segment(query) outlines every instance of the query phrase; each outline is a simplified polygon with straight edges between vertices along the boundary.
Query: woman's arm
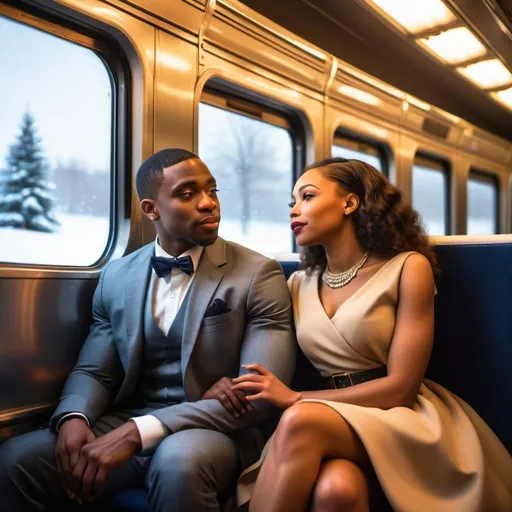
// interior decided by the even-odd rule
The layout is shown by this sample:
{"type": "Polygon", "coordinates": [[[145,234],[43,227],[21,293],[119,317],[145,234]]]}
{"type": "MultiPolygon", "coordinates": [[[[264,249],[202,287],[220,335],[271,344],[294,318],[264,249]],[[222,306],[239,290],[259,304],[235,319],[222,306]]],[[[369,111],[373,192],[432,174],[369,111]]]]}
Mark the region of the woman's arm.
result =
{"type": "Polygon", "coordinates": [[[247,396],[247,400],[265,399],[282,408],[287,408],[300,399],[320,399],[348,403],[357,405],[387,409],[398,406],[406,406],[411,407],[414,403],[429,362],[433,342],[434,322],[434,300],[435,286],[431,266],[424,256],[414,253],[404,262],[399,288],[399,297],[395,327],[388,360],[386,377],[341,389],[312,391],[299,393],[291,390],[285,386],[272,374],[266,371],[262,372],[256,366],[249,368],[258,371],[261,375],[249,374],[234,380],[236,384],[233,389],[242,389],[256,394],[247,396]]]}

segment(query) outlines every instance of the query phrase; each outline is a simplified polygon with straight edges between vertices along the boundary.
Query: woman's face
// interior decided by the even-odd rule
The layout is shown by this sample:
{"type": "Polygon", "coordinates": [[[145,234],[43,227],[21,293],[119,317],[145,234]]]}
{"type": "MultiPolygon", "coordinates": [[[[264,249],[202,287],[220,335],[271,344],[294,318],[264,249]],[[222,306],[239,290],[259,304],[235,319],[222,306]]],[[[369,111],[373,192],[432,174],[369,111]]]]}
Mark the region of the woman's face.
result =
{"type": "Polygon", "coordinates": [[[296,183],[293,190],[290,215],[291,219],[291,226],[299,246],[323,245],[333,237],[340,235],[347,214],[357,209],[357,199],[351,192],[344,193],[336,182],[327,179],[319,168],[314,168],[303,174],[296,183]]]}

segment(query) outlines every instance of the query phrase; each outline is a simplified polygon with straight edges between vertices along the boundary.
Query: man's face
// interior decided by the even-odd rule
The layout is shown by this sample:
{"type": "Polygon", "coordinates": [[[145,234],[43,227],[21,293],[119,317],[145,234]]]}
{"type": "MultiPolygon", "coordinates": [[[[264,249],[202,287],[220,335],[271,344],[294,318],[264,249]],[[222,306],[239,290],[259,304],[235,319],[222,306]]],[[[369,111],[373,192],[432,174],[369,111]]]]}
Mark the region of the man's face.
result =
{"type": "Polygon", "coordinates": [[[190,159],[164,169],[162,181],[156,195],[156,200],[152,201],[154,210],[159,218],[157,225],[157,231],[160,237],[184,246],[197,245],[205,246],[214,243],[217,238],[220,219],[220,206],[217,194],[216,181],[204,163],[199,159],[190,159]]]}

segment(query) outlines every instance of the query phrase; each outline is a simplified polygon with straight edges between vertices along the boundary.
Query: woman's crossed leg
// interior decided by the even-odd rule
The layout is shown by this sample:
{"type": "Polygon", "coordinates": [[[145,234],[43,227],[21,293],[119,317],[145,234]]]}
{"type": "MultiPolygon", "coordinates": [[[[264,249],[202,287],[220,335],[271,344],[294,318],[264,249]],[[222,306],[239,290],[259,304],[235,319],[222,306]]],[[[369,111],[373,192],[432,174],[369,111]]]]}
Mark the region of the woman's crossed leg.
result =
{"type": "Polygon", "coordinates": [[[341,415],[325,404],[310,402],[300,402],[285,411],[282,417],[256,483],[250,505],[250,512],[305,512],[310,504],[313,512],[343,511],[364,512],[368,511],[368,483],[362,468],[369,466],[368,456],[358,436],[341,415]]]}

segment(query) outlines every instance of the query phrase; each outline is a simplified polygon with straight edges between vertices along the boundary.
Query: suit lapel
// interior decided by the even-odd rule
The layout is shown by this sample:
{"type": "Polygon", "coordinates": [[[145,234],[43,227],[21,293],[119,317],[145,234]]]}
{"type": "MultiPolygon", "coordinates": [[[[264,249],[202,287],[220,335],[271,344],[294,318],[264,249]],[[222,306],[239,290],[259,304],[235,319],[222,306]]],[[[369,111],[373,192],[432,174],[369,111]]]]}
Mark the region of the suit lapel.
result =
{"type": "Polygon", "coordinates": [[[126,378],[125,382],[129,382],[132,375],[136,375],[136,371],[140,365],[140,361],[143,335],[142,328],[143,317],[145,309],[145,303],[151,272],[150,258],[154,252],[154,244],[150,244],[140,252],[138,257],[134,258],[124,271],[126,274],[126,284],[125,289],[124,304],[126,336],[125,343],[120,344],[119,349],[121,361],[125,370],[126,378]]]}
{"type": "Polygon", "coordinates": [[[210,246],[206,247],[202,255],[190,290],[191,294],[184,322],[182,352],[182,374],[184,385],[186,382],[186,373],[191,356],[205,312],[224,275],[224,271],[223,266],[226,262],[226,242],[219,237],[216,242],[210,246]]]}

